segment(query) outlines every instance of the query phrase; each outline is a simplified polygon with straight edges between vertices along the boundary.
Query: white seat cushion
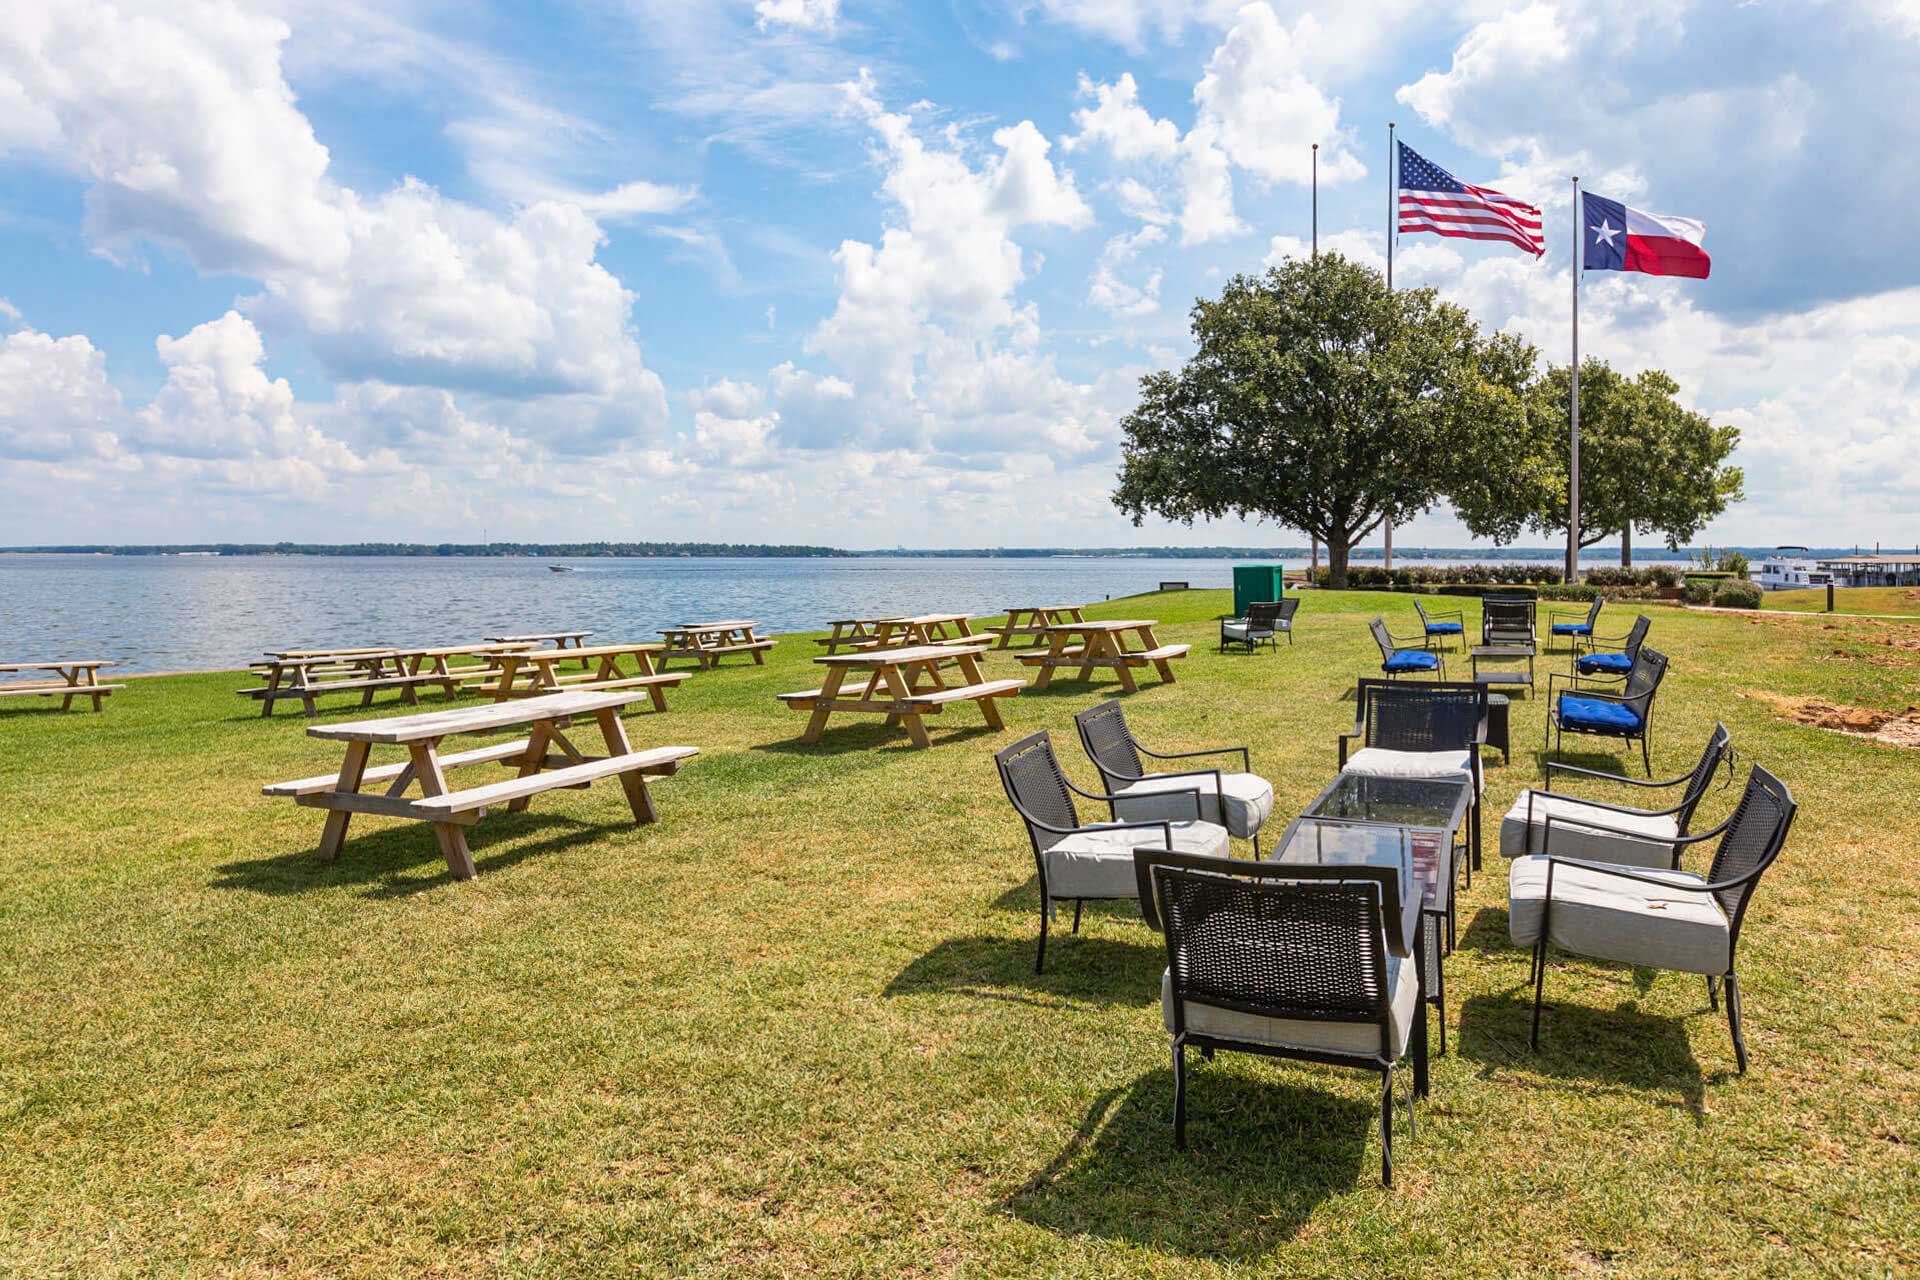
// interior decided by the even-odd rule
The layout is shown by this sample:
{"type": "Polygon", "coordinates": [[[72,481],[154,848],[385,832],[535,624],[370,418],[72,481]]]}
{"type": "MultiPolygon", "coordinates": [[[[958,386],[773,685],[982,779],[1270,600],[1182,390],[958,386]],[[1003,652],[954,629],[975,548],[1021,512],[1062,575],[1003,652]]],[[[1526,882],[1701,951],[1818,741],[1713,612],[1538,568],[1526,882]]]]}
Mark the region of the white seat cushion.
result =
{"type": "Polygon", "coordinates": [[[1188,792],[1198,789],[1201,820],[1223,826],[1236,838],[1251,839],[1271,814],[1274,802],[1273,786],[1256,774],[1235,772],[1220,774],[1220,788],[1216,790],[1212,776],[1185,776],[1150,775],[1140,781],[1120,787],[1115,794],[1126,798],[1115,802],[1115,811],[1121,820],[1130,821],[1151,818],[1191,818],[1194,811],[1188,792]],[[1225,815],[1221,813],[1221,792],[1225,796],[1225,815]]]}
{"type": "MultiPolygon", "coordinates": [[[[1185,1005],[1187,1032],[1244,1042],[1306,1050],[1378,1057],[1381,1044],[1377,1024],[1271,1018],[1189,1001],[1185,1005]]],[[[1389,1032],[1392,1059],[1397,1060],[1403,1055],[1418,1011],[1418,981],[1411,962],[1388,956],[1390,1001],[1389,1032]]],[[[1163,1023],[1170,1035],[1174,1032],[1174,1001],[1170,970],[1163,971],[1162,994],[1163,1023]]]]}
{"type": "Polygon", "coordinates": [[[1558,855],[1638,867],[1669,868],[1678,827],[1674,817],[1622,813],[1589,807],[1576,798],[1537,790],[1523,791],[1501,823],[1500,850],[1507,858],[1550,852],[1558,855]],[[1622,834],[1574,824],[1581,820],[1635,834],[1622,834]],[[1551,850],[1546,847],[1548,817],[1553,819],[1551,850]],[[1529,797],[1532,805],[1529,823],[1529,797]]]}
{"type": "MultiPolygon", "coordinates": [[[[1138,848],[1169,848],[1163,830],[1157,827],[1120,830],[1085,831],[1069,834],[1043,853],[1047,870],[1047,893],[1054,898],[1133,898],[1138,895],[1133,851],[1138,848]]],[[[1180,853],[1225,857],[1229,855],[1229,835],[1222,826],[1191,820],[1171,823],[1171,849],[1180,853]]]]}
{"type": "Polygon", "coordinates": [[[1250,631],[1249,624],[1242,622],[1230,622],[1222,624],[1221,633],[1224,638],[1243,640],[1249,637],[1250,631]]]}
{"type": "MultiPolygon", "coordinates": [[[[1403,778],[1451,778],[1466,779],[1471,776],[1470,753],[1465,751],[1414,752],[1368,747],[1349,755],[1343,771],[1373,776],[1403,778]]],[[[1484,790],[1484,774],[1480,783],[1484,790]]]]}
{"type": "MultiPolygon", "coordinates": [[[[1529,855],[1515,859],[1510,870],[1510,936],[1517,945],[1532,947],[1540,938],[1542,918],[1549,920],[1549,942],[1579,955],[1670,970],[1713,975],[1726,973],[1730,960],[1730,925],[1716,897],[1711,893],[1675,892],[1564,863],[1554,868],[1552,911],[1544,910],[1548,859],[1529,855]]],[[[1704,883],[1700,877],[1686,871],[1634,869],[1675,885],[1704,883]]]]}

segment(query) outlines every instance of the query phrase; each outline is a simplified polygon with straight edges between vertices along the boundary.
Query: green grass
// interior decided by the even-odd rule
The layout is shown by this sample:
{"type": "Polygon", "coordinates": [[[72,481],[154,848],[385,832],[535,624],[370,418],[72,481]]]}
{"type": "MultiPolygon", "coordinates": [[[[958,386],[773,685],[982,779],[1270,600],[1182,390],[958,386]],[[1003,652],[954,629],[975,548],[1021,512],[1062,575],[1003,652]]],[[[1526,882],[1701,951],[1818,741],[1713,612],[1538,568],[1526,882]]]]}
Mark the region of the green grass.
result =
{"type": "MultiPolygon", "coordinates": [[[[362,817],[336,865],[311,857],[322,815],[258,795],[259,785],[338,764],[296,714],[260,720],[235,674],[137,680],[100,715],[0,709],[0,879],[0,1274],[27,1276],[1113,1275],[1910,1275],[1919,1265],[1920,819],[1913,754],[1780,721],[1756,689],[1890,708],[1913,700],[1920,655],[1884,645],[1885,625],[1661,611],[1651,641],[1674,659],[1657,718],[1656,772],[1681,772],[1716,718],[1792,786],[1804,807],[1789,848],[1756,897],[1740,950],[1753,1069],[1743,1078],[1699,980],[1562,959],[1552,970],[1542,1052],[1527,1051],[1527,958],[1508,943],[1498,853],[1463,898],[1461,947],[1448,962],[1449,1040],[1413,1137],[1398,1133],[1395,1187],[1379,1188],[1372,1083],[1360,1073],[1227,1054],[1193,1072],[1189,1152],[1170,1149],[1170,1074],[1156,995],[1164,952],[1130,907],[1096,908],[1032,975],[1036,895],[1030,854],[995,780],[991,751],[1043,726],[1087,783],[1070,716],[1116,686],[1073,682],[1007,702],[1007,733],[984,733],[970,707],[949,712],[924,753],[874,722],[835,728],[813,749],[773,693],[814,683],[809,641],[785,637],[765,668],[735,664],[688,680],[664,714],[629,717],[635,744],[696,743],[703,755],[654,789],[663,822],[633,827],[617,786],[554,793],[476,829],[477,881],[452,883],[423,827],[362,817]]],[[[1378,665],[1363,624],[1375,611],[1411,630],[1406,596],[1306,593],[1295,646],[1248,657],[1212,652],[1221,592],[1113,601],[1093,615],[1160,617],[1162,639],[1193,643],[1175,686],[1146,685],[1126,706],[1143,739],[1175,748],[1246,742],[1292,813],[1329,779],[1353,679],[1378,665]]],[[[1538,778],[1542,705],[1516,702],[1513,765],[1490,769],[1490,813],[1538,778]]]]}
{"type": "MultiPolygon", "coordinates": [[[[1834,610],[1839,613],[1920,615],[1920,589],[1908,587],[1835,588],[1834,610]]],[[[1827,608],[1827,593],[1825,588],[1765,592],[1763,599],[1763,608],[1806,612],[1824,612],[1827,608]]]]}

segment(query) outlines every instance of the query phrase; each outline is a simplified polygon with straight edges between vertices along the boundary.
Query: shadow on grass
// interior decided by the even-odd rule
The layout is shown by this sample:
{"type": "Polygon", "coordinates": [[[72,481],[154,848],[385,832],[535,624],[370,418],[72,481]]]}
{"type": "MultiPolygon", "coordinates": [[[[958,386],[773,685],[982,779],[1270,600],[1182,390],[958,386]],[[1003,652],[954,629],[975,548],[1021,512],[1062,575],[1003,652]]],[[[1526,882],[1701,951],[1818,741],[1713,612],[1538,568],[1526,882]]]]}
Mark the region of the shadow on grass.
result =
{"type": "MultiPolygon", "coordinates": [[[[313,846],[265,858],[241,860],[220,865],[213,887],[275,896],[296,894],[353,884],[367,884],[366,897],[378,900],[404,897],[454,883],[427,823],[411,823],[349,839],[336,862],[322,863],[313,846]],[[422,878],[417,872],[430,865],[438,873],[422,878]]],[[[552,814],[497,812],[483,825],[466,829],[477,875],[500,871],[530,858],[603,839],[611,829],[607,824],[587,823],[552,814]],[[547,831],[544,839],[524,841],[525,835],[547,831]]],[[[323,814],[315,810],[316,835],[323,814]]]]}
{"type": "Polygon", "coordinates": [[[1022,699],[1078,698],[1096,692],[1105,697],[1127,697],[1164,684],[1156,674],[1144,677],[1136,673],[1136,689],[1127,691],[1111,674],[1098,674],[1087,680],[1081,680],[1077,674],[1069,676],[1056,676],[1045,690],[1031,684],[1018,695],[1022,699]]]}
{"type": "MultiPolygon", "coordinates": [[[[754,745],[748,750],[779,755],[830,757],[861,752],[919,752],[904,727],[886,725],[879,716],[860,716],[857,720],[851,715],[837,722],[830,721],[819,742],[809,744],[800,739],[806,722],[796,716],[796,733],[790,738],[754,745]]],[[[943,725],[935,715],[924,722],[934,748],[976,740],[998,738],[1011,731],[992,728],[984,723],[943,725]]]]}
{"type": "MultiPolygon", "coordinates": [[[[1151,1071],[1127,1087],[1111,1089],[1095,1100],[1069,1143],[1048,1165],[1001,1203],[1003,1208],[1024,1222],[1067,1237],[1092,1236],[1195,1257],[1242,1261],[1267,1254],[1296,1236],[1321,1201],[1375,1178],[1379,1166],[1366,1153],[1378,1116],[1372,1104],[1340,1092],[1330,1073],[1325,1088],[1275,1081],[1270,1065],[1223,1052],[1212,1064],[1188,1054],[1188,1151],[1175,1150],[1172,1143],[1173,1085],[1171,1069],[1151,1071]]],[[[1405,1141],[1404,1118],[1395,1136],[1405,1141]]]]}
{"type": "MultiPolygon", "coordinates": [[[[1615,967],[1600,971],[1560,956],[1549,961],[1538,1053],[1529,1049],[1533,996],[1522,951],[1515,954],[1522,957],[1515,971],[1516,986],[1508,993],[1470,997],[1461,1007],[1455,1044],[1461,1057],[1481,1064],[1483,1080],[1499,1073],[1499,1086],[1559,1089],[1587,1093],[1633,1092],[1676,1095],[1675,1102],[1703,1124],[1706,1077],[1692,1052],[1686,1018],[1650,1014],[1638,1004],[1656,979],[1653,971],[1615,967]],[[1590,988],[1595,977],[1623,987],[1610,1006],[1590,988]],[[1555,987],[1571,998],[1555,999],[1555,987]],[[1581,981],[1586,989],[1572,990],[1581,981]]],[[[1687,975],[1662,974],[1665,981],[1684,981],[1687,975]]],[[[1699,992],[1705,1006],[1704,983],[1699,992]]]]}
{"type": "Polygon", "coordinates": [[[997,1000],[1055,1006],[1061,999],[1081,1004],[1140,1006],[1156,998],[1165,957],[1157,938],[1136,921],[1137,940],[1069,934],[1070,912],[1062,913],[1060,926],[1049,933],[1046,972],[1034,973],[1038,931],[1030,939],[983,936],[949,939],[911,962],[883,988],[883,998],[943,992],[997,1000]]]}

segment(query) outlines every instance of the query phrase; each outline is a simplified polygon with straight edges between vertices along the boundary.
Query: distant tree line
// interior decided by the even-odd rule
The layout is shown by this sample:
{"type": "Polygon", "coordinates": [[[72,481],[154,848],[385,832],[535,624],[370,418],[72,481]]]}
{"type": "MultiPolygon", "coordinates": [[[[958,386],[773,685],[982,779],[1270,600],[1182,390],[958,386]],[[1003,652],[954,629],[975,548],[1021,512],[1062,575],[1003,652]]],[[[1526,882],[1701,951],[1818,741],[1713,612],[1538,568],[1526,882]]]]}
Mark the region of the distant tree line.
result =
{"type": "Polygon", "coordinates": [[[130,546],[122,545],[77,545],[20,547],[7,550],[58,553],[141,555],[213,554],[233,556],[494,557],[604,558],[667,557],[807,558],[848,556],[852,553],[828,547],[802,545],[639,542],[436,544],[394,543],[368,543],[341,545],[284,542],[269,544],[208,543],[130,546]]]}

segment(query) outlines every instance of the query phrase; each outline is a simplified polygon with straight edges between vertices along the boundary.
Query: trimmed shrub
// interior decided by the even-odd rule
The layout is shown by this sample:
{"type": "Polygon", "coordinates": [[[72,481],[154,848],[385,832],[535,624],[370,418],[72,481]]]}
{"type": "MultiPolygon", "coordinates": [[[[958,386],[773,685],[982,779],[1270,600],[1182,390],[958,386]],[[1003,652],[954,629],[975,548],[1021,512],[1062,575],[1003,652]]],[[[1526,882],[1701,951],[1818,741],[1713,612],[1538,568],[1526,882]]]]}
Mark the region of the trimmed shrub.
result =
{"type": "Polygon", "coordinates": [[[1688,604],[1711,604],[1714,592],[1713,584],[1707,580],[1690,577],[1684,588],[1685,593],[1684,598],[1688,604]]]}
{"type": "Polygon", "coordinates": [[[1728,581],[1718,586],[1712,593],[1713,604],[1719,607],[1753,609],[1760,608],[1762,601],[1762,591],[1757,585],[1746,581],[1728,581]]]}
{"type": "Polygon", "coordinates": [[[1668,565],[1658,565],[1651,568],[1648,572],[1652,585],[1659,588],[1669,589],[1677,585],[1678,577],[1673,567],[1668,565]]]}
{"type": "Polygon", "coordinates": [[[1595,585],[1574,585],[1558,584],[1538,587],[1538,598],[1545,600],[1589,602],[1599,596],[1606,594],[1595,585]]]}

